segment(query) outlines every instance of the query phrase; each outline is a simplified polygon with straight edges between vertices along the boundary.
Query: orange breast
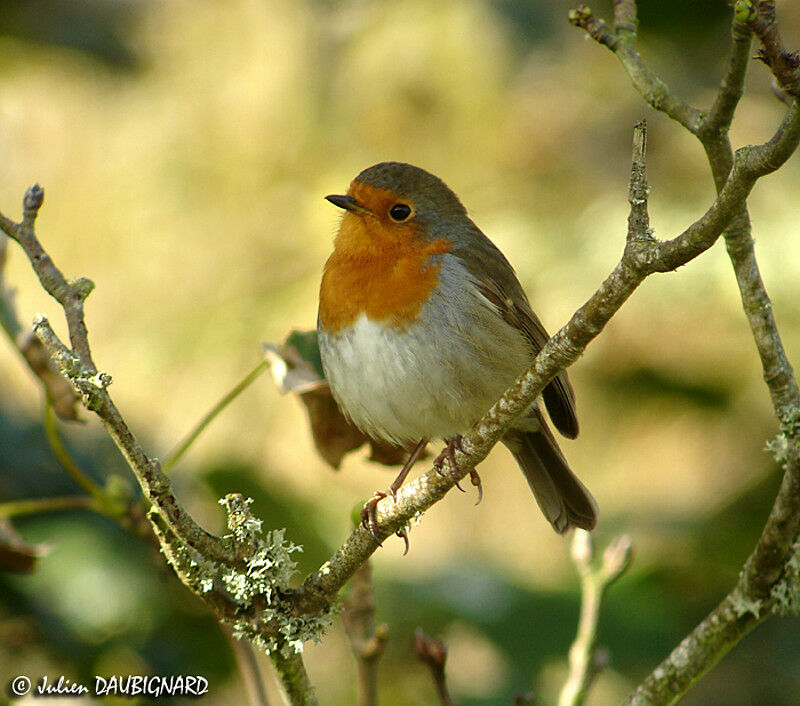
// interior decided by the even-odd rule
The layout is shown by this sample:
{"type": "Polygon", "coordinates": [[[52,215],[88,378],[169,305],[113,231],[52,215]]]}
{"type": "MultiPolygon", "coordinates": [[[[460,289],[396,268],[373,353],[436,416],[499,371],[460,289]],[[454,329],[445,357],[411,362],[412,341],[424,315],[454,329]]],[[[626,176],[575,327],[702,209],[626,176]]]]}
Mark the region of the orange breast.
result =
{"type": "Polygon", "coordinates": [[[321,285],[319,315],[322,326],[333,334],[352,324],[362,313],[372,320],[386,322],[398,327],[406,327],[415,321],[421,309],[438,283],[440,264],[429,261],[432,255],[442,254],[451,251],[447,240],[427,240],[419,236],[416,228],[410,224],[385,224],[374,218],[347,212],[343,219],[333,252],[325,266],[321,285]]]}

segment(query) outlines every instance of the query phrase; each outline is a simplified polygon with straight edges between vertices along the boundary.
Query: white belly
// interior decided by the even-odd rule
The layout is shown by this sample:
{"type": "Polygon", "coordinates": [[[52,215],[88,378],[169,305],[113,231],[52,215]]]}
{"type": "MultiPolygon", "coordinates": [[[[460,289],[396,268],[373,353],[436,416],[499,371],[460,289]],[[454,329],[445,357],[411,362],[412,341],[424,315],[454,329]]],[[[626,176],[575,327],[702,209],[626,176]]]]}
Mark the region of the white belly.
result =
{"type": "Polygon", "coordinates": [[[353,423],[369,435],[397,442],[415,442],[422,438],[449,438],[465,432],[500,396],[504,391],[528,366],[533,358],[531,346],[521,333],[504,322],[481,295],[471,290],[453,297],[453,283],[463,281],[459,263],[451,261],[444,264],[440,273],[441,283],[415,323],[406,330],[370,320],[363,314],[351,327],[332,336],[320,331],[319,340],[323,366],[334,397],[353,423]]]}

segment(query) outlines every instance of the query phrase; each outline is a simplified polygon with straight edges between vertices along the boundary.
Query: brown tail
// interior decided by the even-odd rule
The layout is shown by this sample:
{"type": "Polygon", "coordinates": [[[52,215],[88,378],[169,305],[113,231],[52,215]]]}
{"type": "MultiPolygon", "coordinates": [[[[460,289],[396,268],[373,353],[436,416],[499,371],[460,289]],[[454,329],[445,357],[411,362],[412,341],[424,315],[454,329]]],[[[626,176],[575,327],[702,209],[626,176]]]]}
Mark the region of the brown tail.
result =
{"type": "Polygon", "coordinates": [[[572,527],[593,530],[596,526],[598,518],[597,504],[587,489],[571,470],[540,413],[536,413],[541,427],[539,431],[526,431],[511,429],[502,440],[513,454],[525,476],[538,504],[546,518],[558,533],[562,534],[572,527]]]}

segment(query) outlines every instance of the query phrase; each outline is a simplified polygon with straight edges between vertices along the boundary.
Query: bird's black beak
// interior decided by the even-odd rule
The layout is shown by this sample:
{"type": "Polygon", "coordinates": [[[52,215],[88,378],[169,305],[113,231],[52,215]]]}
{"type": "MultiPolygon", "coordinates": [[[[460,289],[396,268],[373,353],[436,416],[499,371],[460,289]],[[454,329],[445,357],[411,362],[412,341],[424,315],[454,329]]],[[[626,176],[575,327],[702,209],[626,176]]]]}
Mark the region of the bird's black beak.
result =
{"type": "Polygon", "coordinates": [[[369,211],[358,203],[355,199],[348,195],[329,195],[324,198],[338,207],[351,212],[367,214],[369,211]]]}

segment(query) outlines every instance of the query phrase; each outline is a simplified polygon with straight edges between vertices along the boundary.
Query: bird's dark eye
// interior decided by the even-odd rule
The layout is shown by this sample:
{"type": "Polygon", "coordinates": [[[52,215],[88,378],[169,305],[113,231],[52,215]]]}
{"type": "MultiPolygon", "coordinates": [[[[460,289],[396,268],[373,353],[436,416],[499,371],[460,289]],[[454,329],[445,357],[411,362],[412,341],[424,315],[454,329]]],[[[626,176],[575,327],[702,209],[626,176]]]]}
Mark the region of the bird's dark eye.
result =
{"type": "Polygon", "coordinates": [[[409,205],[402,203],[397,203],[389,209],[389,214],[392,219],[397,222],[401,222],[407,220],[410,216],[412,211],[409,205]]]}

